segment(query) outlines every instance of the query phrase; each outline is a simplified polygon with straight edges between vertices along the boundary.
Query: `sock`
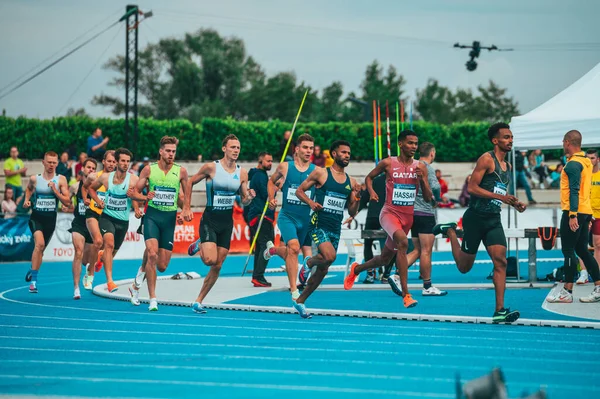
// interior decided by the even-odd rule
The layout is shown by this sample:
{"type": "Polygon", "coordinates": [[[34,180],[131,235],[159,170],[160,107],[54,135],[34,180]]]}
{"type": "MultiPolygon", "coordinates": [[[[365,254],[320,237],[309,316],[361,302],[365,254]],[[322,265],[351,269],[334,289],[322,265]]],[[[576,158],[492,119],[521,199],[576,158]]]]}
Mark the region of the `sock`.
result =
{"type": "Polygon", "coordinates": [[[423,285],[424,289],[429,289],[432,285],[430,278],[429,280],[425,280],[423,281],[423,285]]]}
{"type": "Polygon", "coordinates": [[[299,298],[300,294],[299,290],[297,289],[291,293],[293,301],[294,300],[295,300],[299,298]]]}
{"type": "Polygon", "coordinates": [[[32,280],[33,282],[37,282],[38,272],[40,271],[31,269],[32,280]]]}
{"type": "Polygon", "coordinates": [[[572,294],[572,289],[568,289],[564,288],[565,290],[571,294],[572,294]]]}

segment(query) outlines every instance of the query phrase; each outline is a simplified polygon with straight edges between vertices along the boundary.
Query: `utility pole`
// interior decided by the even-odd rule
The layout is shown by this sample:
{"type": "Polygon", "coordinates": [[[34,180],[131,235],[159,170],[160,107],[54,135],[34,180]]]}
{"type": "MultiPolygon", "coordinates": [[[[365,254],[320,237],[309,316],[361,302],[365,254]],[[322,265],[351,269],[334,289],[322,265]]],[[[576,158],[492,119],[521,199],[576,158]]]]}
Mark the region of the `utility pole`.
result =
{"type": "Polygon", "coordinates": [[[125,67],[125,134],[128,146],[136,156],[137,155],[138,143],[139,138],[138,133],[138,40],[139,10],[137,5],[127,5],[125,14],[126,26],[125,38],[126,42],[125,67]]]}

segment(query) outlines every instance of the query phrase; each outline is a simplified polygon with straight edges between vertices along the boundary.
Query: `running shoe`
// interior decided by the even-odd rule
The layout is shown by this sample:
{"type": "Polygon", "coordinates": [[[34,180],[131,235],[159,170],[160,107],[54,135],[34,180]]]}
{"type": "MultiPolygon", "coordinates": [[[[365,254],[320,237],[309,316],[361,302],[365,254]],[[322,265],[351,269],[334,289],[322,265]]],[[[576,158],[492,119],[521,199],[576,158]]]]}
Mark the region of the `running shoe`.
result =
{"type": "Polygon", "coordinates": [[[31,269],[26,273],[25,280],[27,282],[31,282],[32,280],[32,271],[31,269]]]}
{"type": "Polygon", "coordinates": [[[592,292],[587,296],[579,298],[579,301],[583,303],[589,303],[600,302],[600,286],[595,286],[592,292]]]}
{"type": "Polygon", "coordinates": [[[398,274],[392,274],[388,280],[388,283],[395,294],[402,297],[403,295],[400,278],[398,274]]]}
{"type": "Polygon", "coordinates": [[[260,279],[256,279],[254,277],[251,281],[255,288],[256,287],[270,287],[273,285],[265,279],[264,278],[260,279]]]}
{"type": "Polygon", "coordinates": [[[589,281],[589,276],[587,270],[582,270],[579,277],[576,282],[577,285],[583,285],[588,283],[589,281]]]}
{"type": "Polygon", "coordinates": [[[207,311],[201,303],[195,302],[192,304],[192,308],[193,312],[200,314],[204,314],[208,312],[207,311]]]}
{"type": "Polygon", "coordinates": [[[493,316],[492,321],[494,323],[511,323],[517,320],[520,316],[520,315],[519,311],[511,311],[510,308],[503,308],[500,310],[495,312],[493,316]]]}
{"type": "Polygon", "coordinates": [[[139,296],[139,289],[136,288],[134,283],[129,288],[130,296],[131,294],[130,303],[135,306],[139,306],[140,305],[139,296]]]}
{"type": "Polygon", "coordinates": [[[85,275],[83,279],[83,283],[84,289],[88,290],[92,290],[93,287],[94,275],[85,275]]]}
{"type": "Polygon", "coordinates": [[[302,303],[298,303],[295,301],[293,301],[292,300],[294,309],[298,312],[301,317],[301,318],[308,319],[312,318],[312,315],[309,313],[308,312],[304,304],[302,303]]]}
{"type": "Polygon", "coordinates": [[[108,282],[107,283],[107,291],[111,293],[112,293],[118,290],[118,286],[113,282],[115,281],[110,281],[108,282]]]}
{"type": "Polygon", "coordinates": [[[412,298],[411,294],[406,293],[408,294],[404,295],[403,301],[405,308],[410,308],[414,307],[419,303],[414,299],[412,298]]]}
{"type": "Polygon", "coordinates": [[[139,290],[139,289],[141,286],[146,277],[146,275],[145,271],[143,271],[141,265],[134,279],[133,286],[134,284],[135,288],[139,290]]]}
{"type": "Polygon", "coordinates": [[[557,294],[548,296],[546,299],[547,302],[552,303],[572,303],[573,301],[573,297],[572,293],[569,293],[566,289],[562,288],[557,294]]]}
{"type": "Polygon", "coordinates": [[[35,281],[30,282],[29,291],[31,293],[38,293],[38,291],[37,286],[35,281]]]}
{"type": "Polygon", "coordinates": [[[274,249],[274,244],[272,241],[268,241],[266,245],[266,248],[263,253],[263,256],[265,260],[269,260],[273,255],[270,251],[273,247],[274,249]]]}
{"type": "Polygon", "coordinates": [[[298,284],[304,287],[306,284],[310,276],[311,270],[311,268],[307,265],[308,260],[312,257],[308,256],[304,258],[302,266],[300,268],[298,276],[298,284]]]}
{"type": "Polygon", "coordinates": [[[439,290],[437,287],[431,286],[427,289],[423,288],[422,293],[423,296],[443,296],[447,295],[448,292],[447,291],[439,290]]]}
{"type": "Polygon", "coordinates": [[[346,290],[350,290],[353,286],[355,282],[356,278],[355,269],[359,264],[355,262],[351,265],[349,274],[345,277],[344,282],[344,289],[346,290]]]}
{"type": "Polygon", "coordinates": [[[446,233],[448,229],[453,228],[451,229],[456,229],[457,225],[456,223],[452,222],[450,223],[438,224],[433,227],[432,231],[435,236],[446,233]]]}
{"type": "Polygon", "coordinates": [[[103,265],[102,257],[104,252],[105,251],[101,250],[98,252],[98,256],[97,261],[94,266],[95,272],[99,272],[102,269],[103,265]]]}
{"type": "Polygon", "coordinates": [[[148,310],[151,311],[158,311],[158,307],[157,300],[156,298],[151,298],[149,302],[149,305],[148,310]]]}
{"type": "Polygon", "coordinates": [[[200,250],[200,238],[193,243],[189,245],[188,250],[188,254],[189,256],[193,256],[199,252],[200,250]]]}
{"type": "Polygon", "coordinates": [[[81,297],[80,290],[79,288],[75,288],[74,291],[73,299],[75,300],[79,300],[81,297]]]}
{"type": "Polygon", "coordinates": [[[366,278],[363,280],[363,284],[373,284],[375,280],[375,278],[374,274],[367,274],[366,278]]]}

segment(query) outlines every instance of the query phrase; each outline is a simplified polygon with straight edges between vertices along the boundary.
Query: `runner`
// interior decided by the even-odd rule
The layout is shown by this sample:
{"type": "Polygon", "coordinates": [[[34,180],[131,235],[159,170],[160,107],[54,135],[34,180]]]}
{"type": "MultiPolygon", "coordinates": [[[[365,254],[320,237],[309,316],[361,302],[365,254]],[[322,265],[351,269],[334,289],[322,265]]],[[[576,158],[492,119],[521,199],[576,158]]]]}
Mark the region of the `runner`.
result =
{"type": "Polygon", "coordinates": [[[188,254],[192,256],[199,252],[204,264],[210,267],[210,270],[204,279],[202,287],[196,300],[192,305],[193,311],[197,313],[207,313],[202,303],[218,279],[221,267],[229,251],[233,226],[233,207],[237,193],[241,193],[242,203],[247,206],[255,196],[254,191],[247,188],[248,172],[236,163],[241,149],[239,139],[231,133],[223,139],[222,144],[223,158],[203,165],[195,175],[189,178],[186,189],[183,213],[184,220],[190,221],[194,218],[191,209],[192,188],[194,184],[206,179],[206,186],[207,204],[201,219],[199,228],[200,238],[188,247],[188,254]]]}
{"type": "Polygon", "coordinates": [[[25,281],[30,282],[29,293],[38,293],[37,276],[42,263],[43,253],[55,230],[58,206],[57,199],[66,207],[71,206],[68,184],[65,177],[55,173],[58,162],[58,155],[54,152],[50,151],[45,153],[43,161],[44,173],[31,176],[26,189],[23,207],[27,209],[32,206],[31,197],[35,194],[33,198],[33,207],[29,222],[29,227],[32,233],[35,245],[32,255],[31,268],[26,274],[25,281]]]}
{"type": "Polygon", "coordinates": [[[590,198],[593,167],[590,159],[586,157],[581,148],[582,137],[580,131],[572,130],[565,134],[563,141],[563,148],[568,160],[561,174],[560,182],[562,215],[560,224],[561,246],[565,261],[564,265],[565,273],[564,286],[557,294],[548,297],[547,301],[551,303],[573,303],[573,283],[577,269],[577,255],[581,258],[586,266],[589,275],[595,286],[591,294],[579,298],[580,302],[587,303],[600,302],[600,272],[598,263],[588,250],[588,241],[589,225],[592,218],[592,208],[590,198]]]}
{"type": "Polygon", "coordinates": [[[426,166],[413,158],[418,146],[418,137],[416,133],[410,130],[404,130],[399,135],[398,142],[400,149],[400,156],[387,158],[381,161],[367,176],[365,181],[372,201],[379,201],[379,197],[373,189],[373,179],[381,173],[386,173],[386,196],[385,203],[380,214],[380,222],[388,237],[380,255],[360,265],[356,262],[351,265],[350,272],[344,280],[344,288],[347,290],[351,289],[357,276],[363,271],[387,265],[396,253],[396,266],[400,274],[391,276],[388,282],[403,298],[405,308],[417,306],[417,302],[408,291],[408,261],[407,257],[408,241],[407,235],[413,224],[414,203],[419,188],[423,191],[423,200],[429,203],[432,199],[432,192],[428,182],[428,172],[426,166]]]}
{"type": "Polygon", "coordinates": [[[510,205],[522,213],[527,207],[515,197],[507,194],[511,173],[511,165],[505,161],[506,154],[511,151],[513,143],[513,136],[507,123],[496,123],[489,128],[488,137],[494,146],[493,150],[485,153],[479,158],[468,185],[468,190],[471,195],[469,207],[465,212],[462,219],[464,235],[461,247],[456,234],[456,223],[437,224],[433,230],[434,235],[446,233],[450,239],[454,259],[460,272],[467,273],[472,269],[480,243],[483,242],[494,266],[493,283],[494,283],[496,303],[493,318],[494,323],[504,322],[509,323],[516,321],[521,315],[518,311],[504,308],[504,300],[507,262],[506,255],[507,243],[500,215],[502,203],[510,205]]]}
{"type": "MultiPolygon", "coordinates": [[[[440,184],[435,175],[435,171],[431,165],[435,161],[436,151],[434,145],[426,141],[419,146],[420,162],[426,166],[427,172],[428,182],[434,196],[433,201],[425,201],[421,190],[418,191],[415,199],[413,225],[411,230],[412,240],[415,249],[407,255],[409,267],[419,259],[419,269],[423,282],[422,296],[443,296],[447,294],[447,291],[443,291],[433,286],[431,281],[432,265],[431,259],[435,237],[433,234],[433,228],[436,224],[435,212],[432,204],[436,204],[436,199],[440,197],[440,184]]],[[[396,274],[389,283],[393,291],[399,295],[401,294],[398,288],[399,277],[396,274]]]]}
{"type": "MultiPolygon", "coordinates": [[[[90,261],[89,257],[92,252],[93,245],[93,241],[89,232],[86,226],[86,219],[85,215],[88,208],[85,204],[87,198],[84,199],[82,195],[82,188],[84,181],[88,176],[96,171],[97,163],[95,159],[89,158],[84,161],[80,172],[81,176],[81,180],[70,187],[71,196],[76,198],[74,209],[74,217],[71,227],[68,231],[72,234],[72,238],[74,249],[74,256],[72,264],[72,270],[74,286],[74,293],[73,297],[76,301],[81,298],[79,285],[79,281],[82,269],[87,269],[90,261]]],[[[87,274],[83,277],[85,282],[87,274]]]]}
{"type": "Polygon", "coordinates": [[[89,194],[96,203],[98,208],[103,209],[99,224],[104,245],[104,266],[107,283],[107,290],[114,293],[118,288],[113,279],[112,274],[113,260],[115,255],[123,243],[129,227],[129,215],[132,207],[137,208],[135,214],[139,213],[139,206],[136,201],[144,201],[152,199],[154,193],[150,192],[147,197],[137,193],[134,188],[138,180],[137,176],[128,172],[133,154],[127,148],[119,148],[114,154],[117,164],[116,171],[109,173],[104,173],[90,186],[89,194]],[[103,185],[106,189],[105,200],[99,199],[97,191],[103,185]]]}
{"type": "Polygon", "coordinates": [[[344,171],[349,164],[351,153],[350,143],[344,140],[336,140],[331,144],[330,153],[335,163],[329,168],[316,168],[296,190],[296,197],[301,201],[309,205],[313,212],[309,234],[318,249],[318,254],[305,260],[304,264],[310,269],[316,265],[316,270],[309,280],[301,295],[292,304],[302,318],[312,318],[305,306],[305,301],[318,287],[326,275],[329,267],[335,260],[340,237],[343,218],[346,205],[350,216],[355,216],[358,210],[359,201],[360,185],[344,171]],[[307,195],[314,185],[316,188],[314,201],[307,195]]]}
{"type": "MultiPolygon", "coordinates": [[[[293,156],[293,162],[282,162],[268,181],[269,208],[272,210],[276,209],[277,203],[275,196],[278,188],[277,184],[282,184],[282,207],[277,219],[277,224],[281,234],[281,239],[285,246],[275,247],[272,242],[267,242],[267,250],[263,253],[266,261],[276,254],[285,260],[285,265],[291,292],[292,299],[297,299],[300,295],[297,284],[297,278],[301,286],[305,285],[310,270],[298,272],[298,258],[301,244],[305,263],[310,258],[311,250],[311,240],[307,233],[310,228],[310,207],[296,196],[296,190],[315,169],[315,165],[310,160],[314,150],[314,138],[307,134],[303,134],[298,137],[293,156]]],[[[308,191],[309,199],[314,199],[314,187],[308,191]]]]}
{"type": "MultiPolygon", "coordinates": [[[[86,267],[86,273],[83,279],[83,283],[84,289],[88,290],[92,289],[95,271],[100,271],[102,266],[102,255],[103,239],[99,225],[99,219],[103,209],[98,208],[97,204],[89,195],[88,191],[91,184],[95,181],[104,173],[110,173],[114,171],[116,167],[115,150],[110,150],[104,153],[104,157],[102,161],[103,170],[89,175],[85,180],[82,190],[82,197],[84,198],[85,204],[89,206],[85,213],[86,219],[86,226],[92,238],[93,244],[88,259],[96,264],[86,267]]],[[[103,186],[97,190],[98,197],[104,201],[106,188],[103,186]]]]}
{"type": "Polygon", "coordinates": [[[149,201],[143,220],[143,233],[146,247],[144,255],[144,261],[130,288],[131,303],[139,306],[139,289],[144,279],[147,280],[150,302],[149,311],[158,311],[156,296],[156,267],[162,273],[168,268],[172,253],[175,227],[177,219],[177,210],[180,187],[181,185],[185,194],[188,177],[187,170],[174,162],[178,143],[177,137],[163,136],[160,141],[159,160],[147,166],[142,170],[135,188],[139,196],[148,183],[148,191],[154,193],[154,198],[149,201]]]}

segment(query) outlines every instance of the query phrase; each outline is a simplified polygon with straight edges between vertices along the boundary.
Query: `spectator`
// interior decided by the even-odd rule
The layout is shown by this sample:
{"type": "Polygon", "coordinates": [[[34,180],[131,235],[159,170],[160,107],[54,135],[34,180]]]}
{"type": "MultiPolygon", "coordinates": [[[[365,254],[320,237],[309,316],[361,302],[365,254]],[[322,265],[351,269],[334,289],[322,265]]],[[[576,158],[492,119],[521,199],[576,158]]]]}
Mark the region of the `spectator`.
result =
{"type": "MultiPolygon", "coordinates": [[[[280,143],[280,153],[282,156],[284,152],[287,145],[287,143],[291,135],[291,131],[286,131],[280,143]]],[[[292,139],[284,160],[285,161],[289,162],[293,162],[293,157],[292,155],[294,154],[295,144],[292,139]]]]}
{"type": "Polygon", "coordinates": [[[6,179],[6,185],[5,189],[12,188],[14,196],[17,200],[16,201],[18,208],[18,212],[23,212],[22,203],[23,193],[22,182],[21,180],[22,176],[26,176],[27,170],[22,160],[18,158],[19,153],[17,147],[13,146],[10,150],[10,157],[4,163],[4,172],[6,179]]]}
{"type": "Polygon", "coordinates": [[[17,205],[15,201],[14,195],[14,191],[12,187],[7,187],[4,194],[4,198],[1,204],[1,210],[4,216],[4,219],[8,219],[13,218],[16,216],[17,205]]]}
{"type": "Polygon", "coordinates": [[[437,178],[441,188],[440,195],[443,198],[448,192],[448,185],[446,181],[442,178],[442,174],[441,170],[437,169],[435,170],[436,178],[437,178]]]}
{"type": "Polygon", "coordinates": [[[517,151],[515,154],[515,159],[514,164],[516,176],[516,186],[524,188],[529,204],[536,204],[537,202],[533,199],[531,189],[526,173],[526,164],[527,158],[525,157],[526,151],[521,152],[517,151]]]}
{"type": "Polygon", "coordinates": [[[549,177],[548,169],[545,163],[545,159],[544,155],[540,149],[537,149],[532,152],[529,157],[529,162],[530,166],[533,171],[537,175],[539,182],[539,188],[544,190],[545,186],[545,182],[548,187],[552,181],[549,177]]]}
{"type": "Polygon", "coordinates": [[[438,202],[437,206],[440,208],[453,208],[455,207],[455,203],[451,200],[448,194],[441,196],[442,201],[440,202],[438,202]]]}
{"type": "MultiPolygon", "coordinates": [[[[258,156],[258,163],[257,167],[250,170],[248,175],[249,181],[249,188],[255,190],[256,196],[248,207],[248,212],[247,217],[249,222],[251,241],[254,237],[257,233],[259,221],[268,198],[268,192],[267,187],[269,178],[267,172],[271,170],[273,160],[272,155],[266,152],[261,152],[258,156]]],[[[274,240],[275,209],[267,208],[264,219],[257,237],[254,250],[254,261],[252,282],[255,287],[270,287],[271,283],[266,280],[264,274],[268,261],[264,258],[263,254],[267,247],[267,242],[274,240]]]]}
{"type": "Polygon", "coordinates": [[[563,163],[559,163],[554,170],[550,174],[550,179],[553,181],[549,184],[551,188],[560,188],[560,179],[561,173],[564,167],[563,163]]]}
{"type": "Polygon", "coordinates": [[[96,128],[93,134],[88,138],[87,143],[87,156],[97,160],[99,164],[100,164],[106,151],[106,147],[108,143],[109,139],[108,137],[104,138],[102,136],[102,131],[100,128],[96,128]]]}
{"type": "Polygon", "coordinates": [[[329,150],[324,150],[323,153],[323,155],[325,159],[325,167],[329,167],[333,165],[334,161],[330,154],[329,150]]]}
{"type": "Polygon", "coordinates": [[[56,169],[56,174],[65,176],[66,180],[70,184],[71,179],[72,175],[72,161],[69,160],[69,156],[68,152],[65,151],[61,154],[59,162],[56,169]]]}
{"type": "Polygon", "coordinates": [[[84,163],[87,158],[87,154],[85,152],[81,152],[79,155],[79,157],[78,161],[75,165],[73,169],[73,175],[75,176],[79,176],[82,169],[84,163]]]}
{"type": "Polygon", "coordinates": [[[471,178],[471,177],[470,173],[466,178],[462,188],[461,193],[459,197],[459,202],[462,207],[467,207],[469,206],[470,198],[470,194],[468,191],[468,184],[471,178]]]}
{"type": "Polygon", "coordinates": [[[325,164],[326,160],[324,155],[321,150],[321,148],[319,145],[315,145],[314,148],[312,163],[319,167],[325,167],[325,164]]]}

